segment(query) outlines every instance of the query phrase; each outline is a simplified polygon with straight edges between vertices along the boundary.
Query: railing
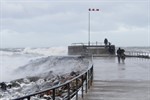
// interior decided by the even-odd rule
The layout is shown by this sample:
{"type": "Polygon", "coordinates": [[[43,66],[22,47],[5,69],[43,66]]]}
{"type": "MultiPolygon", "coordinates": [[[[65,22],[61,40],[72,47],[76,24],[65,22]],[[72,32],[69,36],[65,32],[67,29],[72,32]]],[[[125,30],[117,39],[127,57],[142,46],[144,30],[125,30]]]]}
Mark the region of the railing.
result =
{"type": "Polygon", "coordinates": [[[62,94],[59,94],[59,91],[63,91],[61,90],[65,91],[66,95],[62,97],[63,99],[64,100],[69,100],[74,97],[76,97],[76,100],[78,100],[78,92],[81,91],[81,95],[83,99],[84,95],[84,90],[87,94],[87,91],[90,87],[92,85],[93,79],[93,66],[92,64],[90,68],[89,68],[84,72],[78,76],[74,77],[73,79],[69,80],[66,82],[58,86],[55,86],[45,90],[38,92],[28,95],[14,99],[12,100],[21,100],[25,99],[30,100],[31,98],[36,96],[36,97],[40,98],[44,96],[46,94],[48,94],[52,96],[52,100],[53,100],[57,99],[55,98],[58,97],[62,94]]]}
{"type": "Polygon", "coordinates": [[[150,58],[150,53],[146,52],[134,51],[126,51],[125,53],[127,57],[137,57],[146,58],[150,58]]]}
{"type": "MultiPolygon", "coordinates": [[[[90,44],[91,45],[104,45],[104,43],[100,42],[90,42],[90,44]]],[[[80,45],[85,46],[89,45],[88,43],[72,43],[72,45],[80,45]]]]}

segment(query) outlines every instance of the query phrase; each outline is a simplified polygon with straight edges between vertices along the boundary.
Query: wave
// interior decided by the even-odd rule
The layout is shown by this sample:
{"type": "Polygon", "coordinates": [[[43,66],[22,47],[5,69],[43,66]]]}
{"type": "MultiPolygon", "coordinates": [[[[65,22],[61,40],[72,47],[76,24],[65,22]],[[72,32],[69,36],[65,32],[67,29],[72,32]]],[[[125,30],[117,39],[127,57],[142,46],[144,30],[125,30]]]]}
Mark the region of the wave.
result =
{"type": "MultiPolygon", "coordinates": [[[[68,49],[67,51],[67,47],[57,47],[41,48],[32,48],[26,47],[28,48],[0,48],[0,56],[30,56],[28,57],[33,56],[51,56],[55,55],[58,56],[63,55],[61,56],[67,55],[68,49]]],[[[125,51],[138,52],[145,52],[150,54],[150,47],[124,47],[125,51]]]]}
{"type": "Polygon", "coordinates": [[[39,74],[46,73],[51,71],[55,73],[56,74],[63,74],[70,73],[72,71],[80,71],[84,69],[89,65],[86,64],[89,64],[88,61],[83,59],[79,57],[62,56],[47,56],[49,57],[44,57],[31,61],[27,64],[16,69],[15,72],[16,74],[16,72],[21,76],[23,77],[28,76],[35,76],[39,74]]]}
{"type": "Polygon", "coordinates": [[[17,61],[12,61],[12,63],[11,63],[4,68],[3,69],[1,75],[2,73],[2,77],[0,81],[8,81],[16,79],[21,78],[28,76],[36,76],[43,73],[47,73],[51,71],[55,73],[53,74],[61,74],[70,73],[72,71],[77,71],[82,70],[89,65],[88,60],[82,59],[80,57],[66,56],[48,56],[46,57],[39,57],[28,60],[29,59],[23,59],[25,58],[19,59],[22,57],[19,57],[15,60],[20,59],[18,62],[17,66],[9,66],[12,64],[17,63],[17,61]],[[23,63],[25,64],[23,66],[22,62],[23,63]],[[21,61],[22,63],[20,63],[21,61]],[[20,65],[22,66],[19,66],[20,65]]]}
{"type": "Polygon", "coordinates": [[[0,51],[0,56],[14,56],[18,55],[16,56],[21,55],[19,56],[23,55],[27,55],[40,56],[44,56],[59,55],[67,55],[67,48],[65,47],[57,47],[43,48],[32,48],[26,47],[28,48],[1,48],[0,51]]]}
{"type": "Polygon", "coordinates": [[[31,54],[38,54],[47,56],[54,55],[67,55],[67,51],[66,47],[52,47],[50,48],[25,48],[23,51],[23,53],[28,54],[28,53],[31,54]]]}
{"type": "MultiPolygon", "coordinates": [[[[0,48],[0,65],[1,75],[0,82],[3,81],[10,81],[8,80],[12,79],[11,75],[14,69],[15,69],[21,66],[26,65],[32,61],[43,57],[52,56],[59,56],[57,55],[62,56],[67,55],[67,49],[64,47],[51,47],[49,48],[0,48]]],[[[13,79],[15,78],[14,76],[13,79]]]]}
{"type": "Polygon", "coordinates": [[[44,57],[33,60],[31,60],[28,64],[21,66],[13,71],[13,72],[12,76],[11,74],[12,80],[8,81],[10,82],[4,82],[7,86],[7,84],[11,84],[12,86],[11,88],[4,92],[0,89],[0,99],[2,98],[6,99],[7,98],[11,99],[26,95],[28,95],[35,92],[49,88],[52,86],[56,85],[61,84],[62,81],[66,81],[74,75],[80,74],[81,73],[87,69],[91,63],[89,59],[79,56],[47,56],[49,57],[44,57]],[[17,78],[15,79],[12,78],[17,78]]]}

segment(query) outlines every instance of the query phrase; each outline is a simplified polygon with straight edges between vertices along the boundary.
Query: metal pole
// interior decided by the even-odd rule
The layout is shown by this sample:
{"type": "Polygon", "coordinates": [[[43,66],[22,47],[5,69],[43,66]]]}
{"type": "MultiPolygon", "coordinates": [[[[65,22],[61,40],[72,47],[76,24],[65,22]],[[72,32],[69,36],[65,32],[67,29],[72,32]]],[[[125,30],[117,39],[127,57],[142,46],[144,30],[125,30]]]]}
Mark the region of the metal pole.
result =
{"type": "Polygon", "coordinates": [[[78,79],[76,79],[76,100],[78,100],[78,79]]]}
{"type": "Polygon", "coordinates": [[[83,95],[84,89],[83,91],[84,86],[83,88],[84,83],[83,74],[82,77],[82,91],[81,89],[82,93],[82,97],[83,99],[83,95]]]}
{"type": "Polygon", "coordinates": [[[91,87],[93,82],[93,75],[94,75],[93,71],[94,73],[93,69],[93,65],[92,64],[91,73],[92,74],[91,81],[91,87]]]}
{"type": "Polygon", "coordinates": [[[26,100],[30,100],[30,96],[26,98],[28,99],[26,100]]]}
{"type": "Polygon", "coordinates": [[[88,26],[88,44],[90,47],[90,10],[89,12],[88,16],[89,14],[88,19],[88,23],[89,21],[88,26]]]}
{"type": "Polygon", "coordinates": [[[86,77],[85,90],[87,94],[88,84],[88,73],[87,71],[85,75],[86,77]]]}
{"type": "Polygon", "coordinates": [[[55,100],[55,89],[53,89],[53,95],[52,96],[53,100],[55,100]]]}
{"type": "Polygon", "coordinates": [[[66,100],[70,100],[70,83],[67,84],[68,92],[68,99],[66,100]]]}

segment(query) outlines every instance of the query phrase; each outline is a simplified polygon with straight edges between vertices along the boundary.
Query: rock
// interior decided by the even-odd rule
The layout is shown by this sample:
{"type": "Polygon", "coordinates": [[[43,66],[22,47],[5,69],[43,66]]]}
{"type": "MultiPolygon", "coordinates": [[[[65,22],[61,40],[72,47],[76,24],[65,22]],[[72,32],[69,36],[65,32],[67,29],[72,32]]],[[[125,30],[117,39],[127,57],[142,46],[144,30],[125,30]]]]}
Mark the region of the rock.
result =
{"type": "Polygon", "coordinates": [[[24,82],[24,78],[19,79],[13,80],[16,82],[23,83],[24,82]]]}
{"type": "Polygon", "coordinates": [[[73,70],[70,74],[70,76],[78,76],[80,72],[79,71],[75,72],[73,70]]]}
{"type": "Polygon", "coordinates": [[[61,82],[59,80],[55,80],[53,83],[53,86],[57,85],[61,82]]]}
{"type": "Polygon", "coordinates": [[[43,98],[47,100],[52,100],[52,97],[47,95],[44,95],[43,98]]]}
{"type": "Polygon", "coordinates": [[[48,82],[47,82],[43,83],[43,84],[39,86],[41,90],[42,90],[52,87],[52,83],[48,82]]]}
{"type": "Polygon", "coordinates": [[[23,81],[25,84],[29,84],[30,82],[30,80],[26,78],[24,78],[23,81]]]}
{"type": "Polygon", "coordinates": [[[7,88],[7,86],[5,82],[1,82],[3,83],[0,83],[0,86],[3,91],[5,91],[7,88]]]}
{"type": "MultiPolygon", "coordinates": [[[[0,94],[0,98],[4,97],[2,96],[4,95],[0,94]]],[[[1,92],[1,91],[0,90],[0,92],[1,92]]]]}
{"type": "Polygon", "coordinates": [[[62,97],[64,97],[68,95],[67,91],[64,93],[62,93],[62,97]]]}
{"type": "Polygon", "coordinates": [[[39,85],[45,82],[45,80],[44,79],[40,79],[35,83],[38,85],[39,85]]]}
{"type": "Polygon", "coordinates": [[[34,76],[30,77],[27,77],[28,80],[29,78],[30,82],[34,82],[38,80],[39,80],[40,77],[34,76]]]}
{"type": "Polygon", "coordinates": [[[76,76],[76,72],[73,71],[69,74],[72,76],[76,76]]]}
{"type": "Polygon", "coordinates": [[[14,87],[20,87],[20,83],[15,81],[13,82],[11,82],[11,86],[14,87]]]}
{"type": "Polygon", "coordinates": [[[12,87],[12,83],[7,83],[7,88],[11,89],[10,88],[12,87]]]}
{"type": "Polygon", "coordinates": [[[64,99],[60,97],[56,97],[55,100],[62,100],[64,99]]]}

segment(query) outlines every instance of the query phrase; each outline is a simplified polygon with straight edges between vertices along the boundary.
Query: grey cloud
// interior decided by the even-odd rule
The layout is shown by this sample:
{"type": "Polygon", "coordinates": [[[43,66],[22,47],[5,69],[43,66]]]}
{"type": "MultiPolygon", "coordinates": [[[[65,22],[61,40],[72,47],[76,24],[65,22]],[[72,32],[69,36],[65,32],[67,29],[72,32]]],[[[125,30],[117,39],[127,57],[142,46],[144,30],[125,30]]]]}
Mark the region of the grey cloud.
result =
{"type": "Polygon", "coordinates": [[[107,37],[114,43],[118,45],[136,45],[135,43],[129,44],[125,37],[131,36],[133,37],[137,32],[138,38],[134,40],[137,41],[141,40],[140,45],[147,45],[148,38],[146,37],[148,33],[148,20],[149,16],[148,15],[148,10],[149,8],[147,2],[129,2],[131,1],[125,2],[116,2],[120,0],[116,0],[115,2],[111,2],[108,0],[106,0],[110,2],[103,1],[103,2],[75,2],[45,2],[4,2],[2,12],[1,32],[7,33],[7,36],[3,37],[3,44],[5,41],[5,45],[21,46],[27,46],[28,44],[32,46],[36,46],[39,44],[42,46],[48,46],[52,44],[54,45],[63,44],[69,44],[73,42],[86,42],[88,34],[88,8],[98,8],[101,10],[98,12],[91,12],[91,41],[103,41],[103,38],[107,37]],[[15,33],[17,34],[12,39],[11,35],[15,33]],[[27,42],[24,37],[29,37],[27,42]],[[10,31],[3,32],[8,29],[10,31]],[[143,37],[143,41],[141,38],[139,37],[143,37]],[[14,40],[14,43],[10,42],[14,40]],[[17,42],[21,40],[23,42],[17,42]]]}

